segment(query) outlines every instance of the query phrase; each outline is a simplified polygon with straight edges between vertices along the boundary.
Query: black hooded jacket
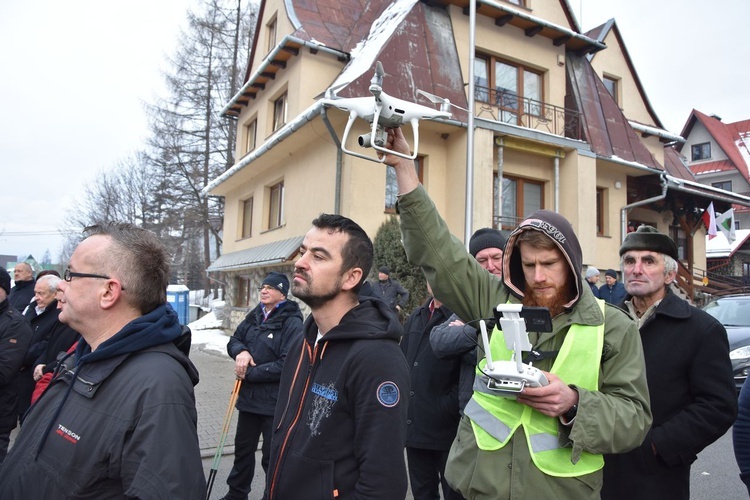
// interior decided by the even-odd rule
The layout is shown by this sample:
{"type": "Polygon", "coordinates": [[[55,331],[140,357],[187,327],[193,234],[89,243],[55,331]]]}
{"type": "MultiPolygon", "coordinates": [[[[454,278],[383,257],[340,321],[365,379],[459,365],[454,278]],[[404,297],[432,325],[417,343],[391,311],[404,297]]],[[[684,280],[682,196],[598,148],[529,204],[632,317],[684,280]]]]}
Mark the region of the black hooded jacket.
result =
{"type": "Polygon", "coordinates": [[[304,336],[291,347],[282,374],[278,405],[275,413],[268,476],[269,500],[336,498],[340,500],[359,498],[391,500],[404,499],[407,487],[404,453],[409,385],[409,375],[404,356],[399,346],[402,331],[401,326],[381,300],[360,297],[360,304],[346,313],[338,325],[326,333],[316,345],[318,329],[313,317],[309,316],[305,324],[304,336]]]}
{"type": "Polygon", "coordinates": [[[205,495],[205,481],[196,429],[197,419],[193,387],[198,381],[197,371],[186,355],[175,346],[183,333],[175,312],[165,304],[151,312],[132,321],[92,352],[89,345],[80,340],[74,357],[63,363],[47,389],[29,411],[23,426],[0,472],[0,498],[163,498],[202,499],[205,495]]]}

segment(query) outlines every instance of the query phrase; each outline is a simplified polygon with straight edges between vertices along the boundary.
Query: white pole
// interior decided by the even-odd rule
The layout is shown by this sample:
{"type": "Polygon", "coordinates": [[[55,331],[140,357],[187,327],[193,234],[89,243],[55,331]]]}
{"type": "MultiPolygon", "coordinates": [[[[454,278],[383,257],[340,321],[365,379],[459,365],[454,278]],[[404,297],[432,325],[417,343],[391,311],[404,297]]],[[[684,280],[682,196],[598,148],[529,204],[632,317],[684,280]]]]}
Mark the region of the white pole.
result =
{"type": "Polygon", "coordinates": [[[473,162],[474,152],[474,105],[475,101],[474,88],[475,84],[474,77],[475,45],[476,5],[476,0],[470,0],[469,27],[469,59],[468,103],[467,142],[466,165],[466,189],[465,212],[465,244],[468,250],[469,241],[472,233],[473,223],[473,192],[474,170],[473,162]]]}

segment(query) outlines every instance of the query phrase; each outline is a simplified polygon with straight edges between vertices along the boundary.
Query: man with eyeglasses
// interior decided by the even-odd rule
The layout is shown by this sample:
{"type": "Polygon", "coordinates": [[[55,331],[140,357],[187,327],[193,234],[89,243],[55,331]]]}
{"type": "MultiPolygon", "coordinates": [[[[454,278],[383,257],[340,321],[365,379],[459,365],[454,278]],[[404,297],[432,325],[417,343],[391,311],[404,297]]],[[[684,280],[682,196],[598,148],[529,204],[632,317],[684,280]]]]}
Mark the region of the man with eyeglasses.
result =
{"type": "Polygon", "coordinates": [[[70,496],[92,498],[163,498],[202,499],[206,486],[197,434],[197,416],[193,386],[198,383],[198,372],[185,353],[178,348],[183,332],[175,311],[167,305],[166,292],[169,281],[169,255],[155,234],[129,224],[107,223],[86,228],[86,236],[73,253],[63,280],[59,284],[60,319],[82,335],[75,352],[62,360],[49,386],[32,407],[0,473],[0,498],[61,498],[70,496]]]}
{"type": "Polygon", "coordinates": [[[279,391],[279,386],[283,365],[290,347],[302,334],[303,316],[297,302],[288,299],[289,281],[285,274],[271,271],[264,279],[260,288],[260,301],[237,328],[227,345],[228,354],[235,360],[235,375],[243,381],[236,405],[239,413],[236,430],[234,464],[226,482],[230,491],[222,498],[245,500],[250,492],[255,469],[255,454],[261,434],[263,439],[261,464],[265,473],[268,469],[273,418],[279,391]]]}

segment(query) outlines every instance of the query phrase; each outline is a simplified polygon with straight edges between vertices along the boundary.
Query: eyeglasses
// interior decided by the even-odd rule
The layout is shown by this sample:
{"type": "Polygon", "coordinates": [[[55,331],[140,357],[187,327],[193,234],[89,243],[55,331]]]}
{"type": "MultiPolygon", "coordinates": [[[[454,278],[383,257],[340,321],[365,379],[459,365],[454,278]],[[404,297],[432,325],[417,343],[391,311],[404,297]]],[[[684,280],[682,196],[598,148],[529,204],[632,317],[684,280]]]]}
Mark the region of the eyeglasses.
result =
{"type": "MultiPolygon", "coordinates": [[[[63,277],[64,281],[69,282],[74,278],[87,278],[104,279],[108,279],[106,280],[113,279],[109,276],[96,274],[84,273],[73,272],[69,268],[64,271],[63,277]]],[[[120,286],[121,290],[125,291],[124,287],[120,286]]]]}
{"type": "Polygon", "coordinates": [[[271,290],[275,290],[277,289],[273,287],[268,285],[265,285],[258,288],[258,291],[271,290]]]}

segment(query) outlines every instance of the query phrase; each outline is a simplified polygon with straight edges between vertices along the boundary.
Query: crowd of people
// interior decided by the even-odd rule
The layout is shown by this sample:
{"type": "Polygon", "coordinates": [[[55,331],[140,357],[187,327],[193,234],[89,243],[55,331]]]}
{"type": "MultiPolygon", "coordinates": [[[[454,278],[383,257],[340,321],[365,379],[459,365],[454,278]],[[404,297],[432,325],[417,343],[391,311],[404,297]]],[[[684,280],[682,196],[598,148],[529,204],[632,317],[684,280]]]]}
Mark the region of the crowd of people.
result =
{"type": "MultiPolygon", "coordinates": [[[[677,249],[672,238],[645,224],[627,235],[619,249],[621,281],[613,268],[605,271],[605,284],[598,286],[600,271],[583,265],[581,247],[569,220],[546,209],[529,215],[508,236],[490,227],[474,232],[467,247],[454,237],[419,180],[407,155],[387,154],[384,161],[396,171],[403,246],[410,263],[421,268],[427,283],[427,299],[412,312],[404,311],[410,294],[391,274],[388,263],[379,263],[377,280],[368,280],[374,262],[372,241],[357,223],[341,215],[320,214],[304,237],[292,275],[269,271],[258,288],[259,300],[235,330],[226,347],[240,384],[234,460],[224,499],[249,498],[259,442],[265,485],[255,496],[266,500],[340,498],[404,499],[409,485],[415,500],[524,498],[689,499],[690,467],[699,452],[723,435],[736,420],[738,405],[725,329],[721,324],[671,291],[677,270],[677,249]],[[494,317],[497,305],[549,311],[549,326],[524,332],[531,347],[521,360],[502,330],[512,324],[494,317]],[[544,382],[498,391],[499,377],[486,360],[485,345],[496,362],[523,362],[542,372],[544,382]],[[490,328],[487,341],[478,333],[481,319],[490,328]],[[305,319],[297,300],[310,307],[305,319]]],[[[200,378],[189,357],[190,335],[166,301],[169,267],[165,248],[151,232],[126,224],[93,225],[74,252],[64,276],[34,276],[29,265],[16,265],[14,288],[6,270],[0,269],[0,491],[2,498],[205,498],[206,486],[198,442],[194,387],[200,378]],[[8,452],[9,433],[20,423],[22,429],[8,452]]],[[[409,153],[400,129],[388,130],[386,149],[409,153]]],[[[737,453],[743,480],[750,484],[750,453],[737,453]]],[[[739,417],[749,422],[750,408],[742,408],[739,417]]],[[[750,443],[750,432],[735,439],[750,443]]]]}

